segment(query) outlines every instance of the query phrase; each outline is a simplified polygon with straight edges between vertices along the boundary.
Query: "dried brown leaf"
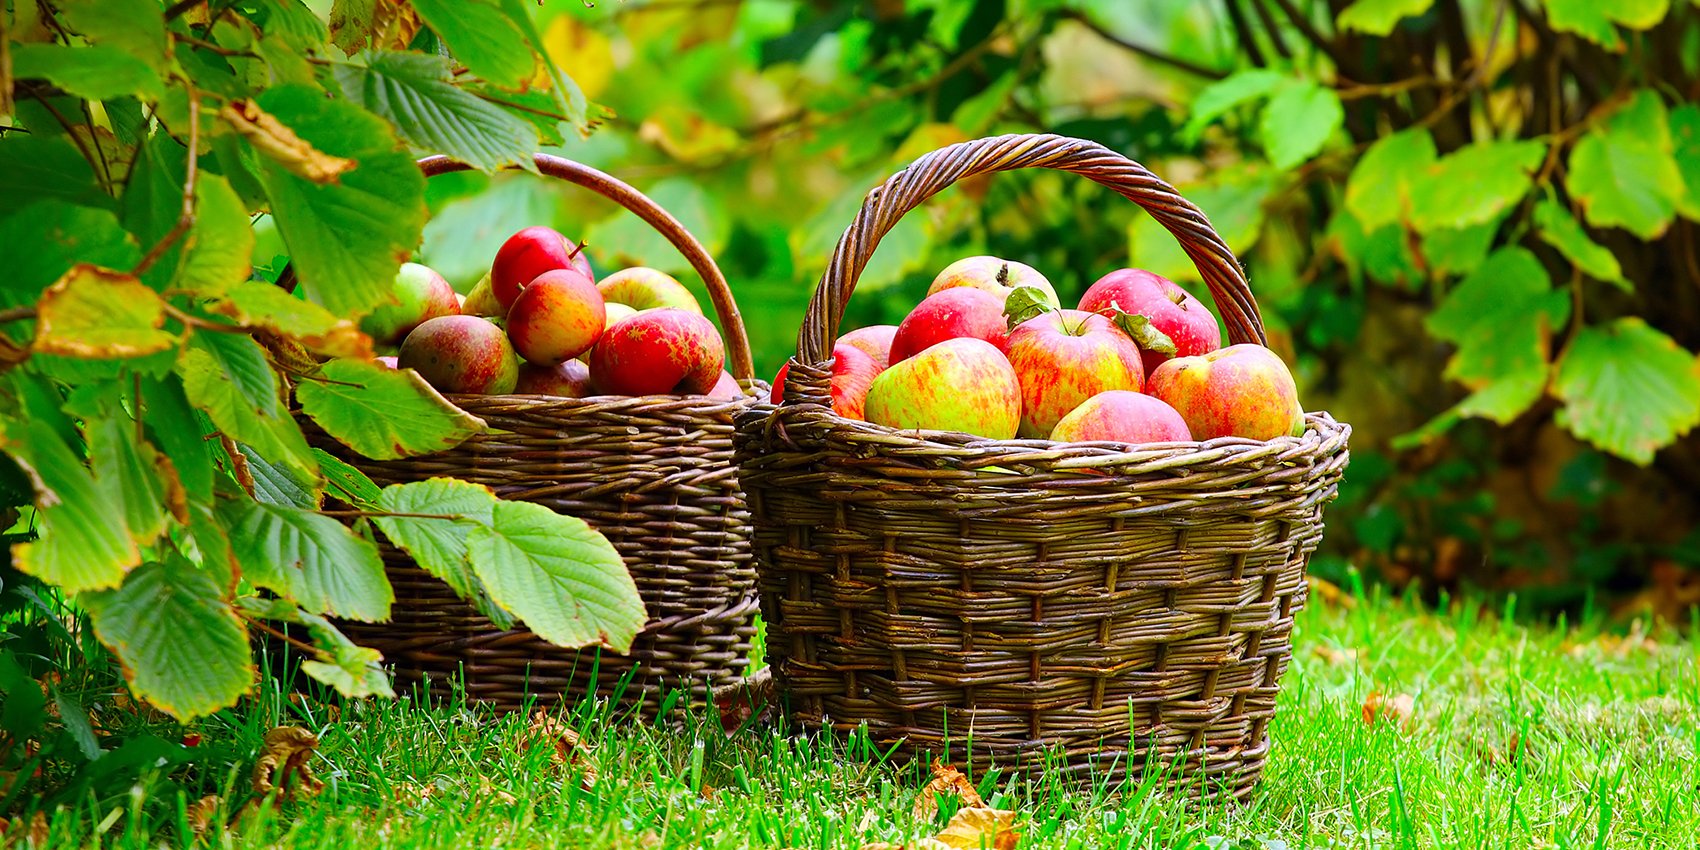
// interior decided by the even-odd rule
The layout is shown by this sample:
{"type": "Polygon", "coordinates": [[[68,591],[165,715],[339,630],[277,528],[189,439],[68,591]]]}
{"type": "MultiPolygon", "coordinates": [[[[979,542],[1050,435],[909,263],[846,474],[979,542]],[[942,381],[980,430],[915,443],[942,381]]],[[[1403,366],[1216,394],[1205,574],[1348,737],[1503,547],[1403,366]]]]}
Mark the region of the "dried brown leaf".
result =
{"type": "Polygon", "coordinates": [[[505,806],[511,806],[517,803],[517,798],[507,791],[496,787],[486,776],[479,776],[478,796],[482,799],[486,799],[505,806]]]}
{"type": "Polygon", "coordinates": [[[208,795],[190,804],[186,809],[185,818],[194,836],[201,837],[207,833],[214,818],[223,804],[222,798],[217,795],[208,795]]]}
{"type": "Polygon", "coordinates": [[[232,100],[220,109],[219,115],[253,146],[290,172],[304,179],[321,184],[334,182],[344,173],[355,167],[354,160],[329,155],[318,150],[273,116],[263,111],[251,100],[232,100]]]}
{"type": "Polygon", "coordinates": [[[268,731],[264,737],[262,753],[254,768],[252,782],[254,790],[262,796],[279,789],[285,797],[292,796],[291,779],[296,779],[296,790],[306,790],[311,796],[323,790],[324,784],[312,772],[309,760],[319,741],[316,736],[299,727],[283,726],[268,731]]]}
{"type": "Polygon", "coordinates": [[[1362,720],[1367,725],[1373,725],[1379,720],[1385,720],[1396,723],[1405,728],[1409,729],[1413,717],[1414,699],[1411,695],[1402,693],[1392,696],[1383,695],[1379,692],[1372,691],[1365,700],[1362,709],[1362,720]]]}
{"type": "Polygon", "coordinates": [[[538,710],[532,717],[525,745],[526,749],[546,743],[553,748],[552,759],[555,763],[578,771],[581,776],[581,786],[588,790],[594,786],[598,778],[595,767],[590,758],[591,750],[582,740],[578,733],[558,718],[538,710]]]}
{"type": "Polygon", "coordinates": [[[1338,649],[1318,644],[1313,646],[1312,653],[1333,666],[1343,666],[1353,664],[1358,660],[1359,654],[1358,650],[1352,649],[1338,649]]]}
{"type": "Polygon", "coordinates": [[[938,798],[942,796],[957,799],[963,808],[985,808],[986,804],[968,778],[952,765],[946,765],[935,761],[932,766],[933,777],[916,799],[913,809],[915,817],[924,820],[931,820],[937,816],[940,808],[938,798]]]}
{"type": "Polygon", "coordinates": [[[1311,594],[1320,598],[1325,604],[1350,610],[1356,607],[1356,599],[1335,584],[1314,576],[1308,576],[1306,580],[1311,594]]]}
{"type": "Polygon", "coordinates": [[[348,0],[335,0],[330,11],[328,26],[332,42],[351,55],[369,46],[375,49],[401,50],[410,44],[423,23],[409,3],[399,0],[368,0],[364,3],[355,3],[348,0]],[[368,25],[360,26],[360,10],[351,6],[370,6],[368,25]]]}
{"type": "Polygon", "coordinates": [[[875,843],[863,845],[862,850],[984,850],[1014,850],[1020,839],[1020,831],[1015,824],[1017,812],[975,806],[959,810],[942,831],[935,836],[901,844],[875,843]]]}
{"type": "Polygon", "coordinates": [[[724,731],[736,731],[751,722],[767,715],[776,701],[777,689],[769,667],[714,690],[713,697],[724,731]]]}

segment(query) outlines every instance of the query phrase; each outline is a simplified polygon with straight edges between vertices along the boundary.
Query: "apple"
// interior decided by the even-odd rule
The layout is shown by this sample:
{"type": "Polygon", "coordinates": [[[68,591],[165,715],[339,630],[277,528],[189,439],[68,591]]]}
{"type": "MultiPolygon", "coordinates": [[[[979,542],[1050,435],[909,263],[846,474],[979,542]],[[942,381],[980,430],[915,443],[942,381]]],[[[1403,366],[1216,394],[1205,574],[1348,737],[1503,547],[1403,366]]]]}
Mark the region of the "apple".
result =
{"type": "Polygon", "coordinates": [[[493,322],[477,316],[446,316],[427,320],[412,331],[403,342],[398,357],[398,367],[415,369],[432,386],[445,393],[507,394],[513,391],[517,380],[519,360],[506,334],[493,322]]]}
{"type": "Polygon", "coordinates": [[[1103,316],[1079,310],[1062,310],[1043,313],[1020,324],[1010,332],[1006,348],[1009,361],[1020,380],[1023,410],[1019,435],[1031,438],[1048,437],[1059,420],[1089,398],[1109,390],[1139,391],[1144,378],[1140,349],[1128,335],[1103,316]]]}
{"type": "MultiPolygon", "coordinates": [[[[830,395],[832,408],[841,417],[864,420],[866,398],[871,384],[883,370],[869,354],[841,339],[833,349],[833,362],[830,379],[830,395]]],[[[789,367],[788,363],[779,370],[773,384],[769,401],[778,405],[782,400],[789,367]]]]}
{"type": "Polygon", "coordinates": [[[1015,288],[1021,286],[1036,287],[1045,293],[1051,306],[1061,306],[1052,284],[1044,276],[1030,266],[996,257],[982,255],[957,260],[944,268],[935,278],[928,290],[929,296],[953,287],[971,287],[1005,297],[1015,288]]]}
{"type": "Polygon", "coordinates": [[[1177,357],[1163,363],[1151,376],[1145,391],[1177,409],[1195,439],[1204,440],[1225,436],[1234,436],[1266,441],[1279,436],[1303,434],[1305,424],[1294,381],[1285,363],[1274,352],[1257,344],[1238,344],[1190,357],[1177,357]]]}
{"type": "Polygon", "coordinates": [[[544,272],[573,267],[594,282],[595,277],[581,246],[548,226],[533,226],[518,231],[497,250],[491,269],[491,284],[493,295],[504,311],[512,305],[520,290],[544,272]]]}
{"type": "Polygon", "coordinates": [[[576,360],[570,360],[552,365],[541,365],[529,362],[520,364],[514,394],[544,395],[568,398],[583,398],[592,394],[588,366],[576,360]]]}
{"type": "Polygon", "coordinates": [[[1181,415],[1165,402],[1152,396],[1128,390],[1108,390],[1091,397],[1061,418],[1049,435],[1049,439],[1061,442],[1085,442],[1104,441],[1128,443],[1189,442],[1193,437],[1181,415]]]}
{"type": "Polygon", "coordinates": [[[853,330],[840,336],[838,342],[854,346],[872,357],[881,370],[890,365],[890,352],[893,338],[897,330],[896,325],[874,325],[853,330]]]}
{"type": "Polygon", "coordinates": [[[926,297],[902,320],[893,336],[889,356],[892,365],[948,339],[967,337],[986,341],[1001,351],[1006,343],[1008,322],[1004,314],[1004,297],[970,287],[954,287],[926,297]]]}
{"type": "Polygon", "coordinates": [[[672,307],[700,314],[702,310],[692,293],[674,277],[655,269],[646,267],[632,267],[617,271],[596,284],[605,300],[627,305],[639,311],[660,307],[672,307]]]}
{"type": "Polygon", "coordinates": [[[943,341],[891,366],[873,380],[865,400],[866,421],[895,428],[958,431],[998,440],[1014,438],[1021,418],[1020,384],[1008,360],[996,346],[979,338],[961,337],[943,341]]]}
{"type": "MultiPolygon", "coordinates": [[[[1216,318],[1202,302],[1168,279],[1145,270],[1128,268],[1115,271],[1100,278],[1082,296],[1078,309],[1098,313],[1114,319],[1115,310],[1147,316],[1154,327],[1172,340],[1177,350],[1174,356],[1198,356],[1221,347],[1221,336],[1216,318]]],[[[1150,374],[1171,356],[1146,348],[1143,352],[1146,375],[1150,374]]]]}
{"type": "Polygon", "coordinates": [[[707,394],[709,398],[719,400],[734,400],[742,398],[745,394],[743,386],[728,372],[723,370],[715,384],[707,394]]]}
{"type": "Polygon", "coordinates": [[[552,365],[574,358],[591,349],[605,330],[606,315],[604,301],[595,284],[575,269],[559,269],[542,274],[523,288],[507,313],[507,330],[517,352],[529,362],[540,365],[552,365]]]}
{"type": "Polygon", "coordinates": [[[680,394],[702,394],[712,391],[725,365],[723,343],[713,324],[705,316],[677,308],[656,308],[637,312],[608,328],[592,351],[589,363],[593,385],[602,393],[623,395],[680,394]]]}
{"type": "MultiPolygon", "coordinates": [[[[627,305],[615,302],[605,302],[604,307],[605,312],[604,331],[619,321],[638,312],[627,305]]],[[[578,355],[575,359],[588,364],[592,348],[578,355]]]]}
{"type": "Polygon", "coordinates": [[[495,298],[491,283],[491,275],[487,272],[467,294],[461,309],[462,314],[488,317],[506,315],[503,307],[495,298]]]}
{"type": "Polygon", "coordinates": [[[441,316],[458,315],[460,311],[454,290],[438,273],[424,265],[409,262],[402,264],[393,282],[391,292],[393,300],[380,305],[359,322],[360,329],[379,343],[392,343],[400,340],[424,321],[441,316]]]}

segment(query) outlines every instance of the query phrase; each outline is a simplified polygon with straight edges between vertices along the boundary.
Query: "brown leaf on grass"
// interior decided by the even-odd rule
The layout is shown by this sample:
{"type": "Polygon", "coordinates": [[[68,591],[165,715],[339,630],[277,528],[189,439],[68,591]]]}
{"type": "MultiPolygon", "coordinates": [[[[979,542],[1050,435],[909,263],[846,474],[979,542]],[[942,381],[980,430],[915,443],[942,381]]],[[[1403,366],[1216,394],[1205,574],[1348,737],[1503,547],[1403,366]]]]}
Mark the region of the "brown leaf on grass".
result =
{"type": "Polygon", "coordinates": [[[596,770],[590,759],[591,751],[588,745],[584,744],[579,734],[558,718],[549,715],[542,710],[533,714],[524,745],[526,749],[543,744],[553,747],[552,759],[555,763],[578,771],[581,776],[581,786],[586,790],[593,788],[598,778],[596,770]]]}
{"type": "Polygon", "coordinates": [[[222,798],[217,795],[208,795],[188,805],[185,812],[185,817],[193,836],[202,837],[208,832],[214,818],[223,804],[222,798]]]}
{"type": "Polygon", "coordinates": [[[1356,599],[1335,584],[1314,576],[1307,576],[1306,581],[1311,594],[1320,598],[1325,604],[1350,610],[1356,607],[1356,599]]]}
{"type": "Polygon", "coordinates": [[[355,161],[330,155],[318,150],[273,116],[263,111],[251,100],[232,100],[220,109],[219,115],[248,142],[292,174],[315,183],[323,184],[335,182],[341,175],[355,167],[355,161]]]}
{"type": "Polygon", "coordinates": [[[505,806],[511,806],[517,804],[517,797],[505,790],[495,787],[487,776],[479,776],[478,796],[482,799],[486,799],[505,806]]]}
{"type": "Polygon", "coordinates": [[[1021,833],[1015,824],[1017,812],[976,807],[960,809],[942,831],[935,836],[901,844],[879,843],[865,844],[861,850],[983,850],[1013,850],[1019,842],[1021,833]]]}
{"type": "Polygon", "coordinates": [[[936,817],[940,809],[938,798],[942,796],[957,799],[961,808],[985,808],[986,804],[968,778],[952,765],[946,765],[935,761],[932,766],[933,778],[917,797],[913,809],[914,815],[921,820],[931,820],[936,817]]]}
{"type": "Polygon", "coordinates": [[[296,780],[297,790],[304,789],[312,796],[323,790],[325,784],[312,773],[309,758],[320,742],[316,736],[299,727],[283,726],[268,731],[264,737],[262,753],[255,765],[252,780],[253,789],[262,796],[278,789],[285,798],[294,793],[290,787],[292,778],[296,780]]]}
{"type": "Polygon", "coordinates": [[[723,730],[730,732],[743,728],[746,724],[766,716],[776,700],[777,689],[769,667],[715,689],[713,697],[723,730]]]}
{"type": "Polygon", "coordinates": [[[1355,663],[1360,655],[1356,649],[1338,649],[1318,644],[1313,646],[1312,653],[1331,665],[1342,666],[1355,663]]]}
{"type": "Polygon", "coordinates": [[[1411,695],[1402,693],[1392,696],[1384,695],[1373,690],[1365,700],[1362,709],[1362,720],[1367,725],[1373,725],[1379,720],[1386,720],[1397,724],[1406,729],[1411,727],[1413,715],[1414,699],[1411,695]]]}

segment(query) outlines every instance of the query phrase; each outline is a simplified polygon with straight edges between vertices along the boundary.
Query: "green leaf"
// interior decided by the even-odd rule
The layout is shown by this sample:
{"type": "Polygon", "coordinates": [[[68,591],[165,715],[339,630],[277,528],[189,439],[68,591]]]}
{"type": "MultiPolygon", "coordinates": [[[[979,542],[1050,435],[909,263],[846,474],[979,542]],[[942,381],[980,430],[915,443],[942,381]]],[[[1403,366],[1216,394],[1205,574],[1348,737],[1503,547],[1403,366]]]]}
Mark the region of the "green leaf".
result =
{"type": "Polygon", "coordinates": [[[74,698],[66,694],[55,684],[50,684],[49,688],[60,720],[69,736],[85,758],[92,761],[100,757],[103,752],[84,707],[74,698]]]}
{"type": "Polygon", "coordinates": [[[55,198],[81,206],[111,208],[114,204],[113,198],[99,187],[93,168],[67,137],[11,133],[0,139],[0,216],[8,215],[29,204],[45,198],[55,198]]]}
{"type": "Polygon", "coordinates": [[[1404,18],[1424,14],[1432,7],[1434,0],[1358,0],[1339,13],[1336,19],[1337,28],[1341,30],[1353,30],[1379,36],[1388,36],[1393,30],[1396,23],[1404,18]]]}
{"type": "Polygon", "coordinates": [[[0,299],[6,307],[35,305],[45,287],[59,279],[79,262],[110,268],[132,268],[139,260],[142,253],[111,211],[72,204],[58,199],[47,199],[31,204],[19,212],[0,218],[0,267],[6,270],[0,277],[0,299]]]}
{"type": "Polygon", "coordinates": [[[81,594],[77,600],[88,610],[99,640],[116,654],[135,694],[183,721],[233,705],[256,681],[246,630],[212,578],[183,559],[175,556],[162,563],[151,563],[135,570],[117,590],[81,594]]]}
{"type": "Polygon", "coordinates": [[[1532,173],[1539,167],[1546,152],[1546,143],[1536,141],[1473,143],[1446,156],[1420,174],[1409,186],[1412,225],[1421,232],[1445,228],[1461,228],[1485,223],[1498,218],[1530,190],[1532,173]]]}
{"type": "Polygon", "coordinates": [[[134,57],[161,77],[172,67],[167,51],[167,35],[162,5],[156,0],[64,0],[57,4],[64,19],[77,33],[95,44],[113,47],[134,57]]]}
{"type": "Polygon", "coordinates": [[[1687,219],[1700,221],[1700,105],[1685,104],[1670,111],[1668,120],[1673,143],[1673,154],[1684,183],[1685,190],[1678,202],[1678,212],[1687,219]]]}
{"type": "Polygon", "coordinates": [[[283,600],[243,597],[237,600],[237,605],[253,617],[305,626],[320,656],[302,662],[302,669],[315,679],[333,687],[343,696],[353,698],[372,696],[394,697],[389,678],[380,666],[381,656],[377,651],[356,645],[331,622],[323,617],[303,611],[297,606],[283,600]]]}
{"type": "Polygon", "coordinates": [[[1654,240],[1667,229],[1687,191],[1674,156],[1674,145],[1664,104],[1657,93],[1643,88],[1601,128],[1592,129],[1571,151],[1566,185],[1570,194],[1582,204],[1588,224],[1597,227],[1620,226],[1644,240],[1654,240]]]}
{"type": "Polygon", "coordinates": [[[443,154],[489,172],[513,163],[535,171],[533,155],[539,146],[538,133],[530,124],[454,84],[447,57],[409,53],[381,52],[369,57],[367,66],[339,65],[336,74],[346,96],[395,125],[397,133],[419,153],[443,154]]]}
{"type": "Polygon", "coordinates": [[[1615,0],[1609,3],[1598,3],[1591,0],[1544,0],[1549,25],[1556,31],[1575,33],[1613,51],[1622,51],[1623,43],[1613,24],[1614,22],[1638,30],[1647,30],[1665,18],[1669,10],[1669,0],[1615,0]]]}
{"type": "Polygon", "coordinates": [[[532,14],[523,0],[498,0],[509,20],[517,24],[534,54],[542,58],[542,66],[552,83],[551,90],[558,108],[566,115],[566,120],[583,137],[588,137],[594,123],[590,116],[590,104],[578,84],[562,70],[558,64],[549,60],[542,34],[538,28],[532,14]]]}
{"type": "Polygon", "coordinates": [[[7,436],[7,450],[31,475],[37,485],[37,540],[14,546],[13,555],[17,569],[71,593],[119,586],[127,572],[141,561],[140,551],[126,530],[123,505],[114,487],[96,481],[74,449],[65,442],[49,422],[34,417],[27,422],[10,422],[7,436]]]}
{"type": "Polygon", "coordinates": [[[144,408],[141,418],[147,427],[149,438],[160,447],[173,466],[190,500],[197,503],[211,504],[213,496],[214,461],[209,442],[204,436],[212,430],[205,427],[185,393],[181,379],[173,373],[162,377],[141,380],[141,392],[144,408]]]}
{"type": "Polygon", "coordinates": [[[280,402],[278,381],[262,348],[246,335],[211,332],[196,332],[181,356],[178,368],[188,399],[197,407],[204,410],[221,431],[249,445],[274,462],[284,463],[307,480],[317,480],[320,474],[299,427],[280,402]]]}
{"type": "Polygon", "coordinates": [[[338,317],[319,305],[296,296],[272,284],[255,280],[242,280],[224,288],[208,308],[213,312],[230,317],[247,326],[264,328],[298,340],[311,351],[332,356],[370,357],[371,341],[361,333],[355,323],[338,317]]]}
{"type": "Polygon", "coordinates": [[[1196,144],[1207,126],[1237,106],[1269,95],[1294,79],[1289,76],[1269,69],[1253,69],[1238,72],[1201,90],[1193,100],[1190,115],[1182,131],[1182,138],[1189,144],[1196,144]]]}
{"type": "Polygon", "coordinates": [[[1179,352],[1172,339],[1154,325],[1149,317],[1143,314],[1122,312],[1119,307],[1113,320],[1116,325],[1131,337],[1140,348],[1173,357],[1179,352]]]}
{"type": "Polygon", "coordinates": [[[315,483],[303,480],[285,466],[272,463],[245,444],[238,444],[238,449],[246,460],[254,484],[253,495],[255,499],[268,504],[305,510],[316,510],[322,506],[323,492],[315,483]]]}
{"type": "Polygon", "coordinates": [[[222,503],[219,513],[245,577],[254,584],[287,596],[313,612],[367,622],[388,620],[394,596],[375,545],[333,518],[298,509],[238,499],[222,503]]]}
{"type": "Polygon", "coordinates": [[[1507,423],[1538,399],[1546,384],[1551,331],[1562,326],[1569,316],[1570,303],[1566,291],[1554,290],[1544,268],[1526,248],[1512,247],[1500,249],[1456,286],[1426,321],[1431,334],[1459,346],[1447,367],[1446,374],[1476,391],[1457,411],[1462,415],[1486,416],[1500,422],[1507,423]]]}
{"type": "Polygon", "coordinates": [[[46,718],[46,701],[39,684],[19,663],[12,651],[0,652],[0,693],[4,693],[6,698],[0,705],[0,729],[8,733],[13,740],[27,740],[39,729],[46,718]]]}
{"type": "Polygon", "coordinates": [[[1007,318],[1007,325],[1012,330],[1021,324],[1045,313],[1055,311],[1059,309],[1052,301],[1051,297],[1038,287],[1028,286],[1019,286],[1011,290],[1005,299],[1003,315],[1007,318]]]}
{"type": "MultiPolygon", "coordinates": [[[[1460,228],[1440,228],[1423,233],[1421,239],[1421,252],[1432,277],[1439,278],[1471,272],[1486,259],[1499,230],[1500,220],[1496,218],[1486,223],[1460,228]]],[[[1405,231],[1401,228],[1396,231],[1402,237],[1405,231]]]]}
{"type": "Polygon", "coordinates": [[[357,319],[388,297],[398,267],[418,243],[425,219],[424,178],[409,155],[397,148],[389,124],[346,101],[331,100],[305,86],[285,86],[269,90],[259,98],[259,105],[322,153],[354,160],[357,166],[325,185],[298,176],[271,157],[264,158],[259,169],[278,229],[293,258],[300,283],[308,298],[342,318],[357,319]]]}
{"type": "Polygon", "coordinates": [[[433,478],[425,481],[394,485],[384,488],[378,500],[379,510],[396,514],[440,514],[460,517],[454,520],[403,516],[373,516],[372,521],[392,543],[406,551],[423,569],[445,582],[462,598],[473,600],[481,593],[481,585],[469,564],[468,537],[473,531],[490,525],[497,499],[487,487],[447,478],[433,478]]]}
{"type": "Polygon", "coordinates": [[[136,94],[146,100],[156,100],[164,94],[164,87],[158,74],[140,59],[115,47],[97,45],[81,47],[39,43],[13,45],[11,49],[12,71],[15,79],[44,79],[77,97],[89,100],[100,100],[136,94]]]}
{"type": "Polygon", "coordinates": [[[266,36],[275,36],[295,51],[304,51],[323,47],[328,35],[326,24],[307,6],[299,0],[262,0],[261,5],[267,11],[261,26],[266,36]]]}
{"type": "Polygon", "coordinates": [[[177,502],[177,510],[184,510],[182,485],[170,461],[137,433],[137,425],[114,399],[102,417],[84,422],[88,437],[91,466],[97,479],[104,488],[117,492],[129,534],[138,544],[149,545],[164,532],[173,513],[172,501],[177,502]]]}
{"type": "MultiPolygon", "coordinates": [[[[196,181],[194,222],[186,234],[161,254],[159,259],[142,277],[154,289],[174,288],[213,293],[250,276],[254,235],[245,204],[224,177],[201,170],[196,181]]],[[[157,133],[140,148],[128,187],[122,198],[124,224],[142,243],[153,245],[177,227],[183,208],[183,184],[187,174],[187,150],[167,133],[157,133]]]]}
{"type": "Polygon", "coordinates": [[[1414,180],[1419,179],[1437,160],[1436,146],[1432,136],[1425,127],[1404,130],[1379,139],[1369,147],[1353,169],[1345,188],[1345,205],[1369,232],[1399,221],[1410,213],[1410,188],[1414,180]]]}
{"type": "Polygon", "coordinates": [[[1646,467],[1658,449],[1668,445],[1700,423],[1700,360],[1638,317],[1625,317],[1603,326],[1587,327],[1576,336],[1559,365],[1554,394],[1566,404],[1557,414],[1557,422],[1578,437],[1606,451],[1646,467]]]}
{"type": "Polygon", "coordinates": [[[365,473],[315,446],[313,453],[319,463],[329,488],[334,491],[330,495],[352,506],[363,509],[373,506],[380,497],[381,490],[365,473]]]}
{"type": "Polygon", "coordinates": [[[644,605],[625,566],[611,544],[581,520],[557,514],[543,506],[525,502],[499,501],[493,510],[492,525],[471,531],[468,542],[473,568],[497,603],[518,615],[533,632],[558,646],[575,647],[601,643],[621,652],[627,651],[645,620],[644,605]]]}
{"type": "Polygon", "coordinates": [[[390,369],[372,362],[343,359],[326,362],[320,373],[327,381],[304,381],[296,392],[303,411],[337,440],[369,458],[387,460],[449,450],[485,428],[485,423],[449,402],[414,371],[390,369]]]}
{"type": "Polygon", "coordinates": [[[166,305],[159,295],[132,276],[80,263],[50,287],[40,301],[36,335],[31,347],[34,352],[76,358],[105,358],[138,357],[175,348],[179,337],[163,329],[166,305]]]}
{"type": "Polygon", "coordinates": [[[197,177],[195,195],[195,219],[187,237],[188,252],[178,272],[177,283],[181,288],[200,291],[213,290],[246,280],[252,272],[251,261],[255,240],[246,205],[227,180],[220,176],[202,173],[197,177]]]}
{"type": "Polygon", "coordinates": [[[1265,108],[1260,125],[1260,139],[1270,161],[1279,169],[1294,168],[1315,156],[1343,123],[1344,113],[1340,99],[1335,92],[1314,82],[1306,81],[1286,85],[1276,91],[1265,108]]]}
{"type": "Polygon", "coordinates": [[[1592,241],[1577,221],[1557,202],[1547,198],[1535,207],[1533,218],[1540,238],[1555,248],[1582,272],[1594,278],[1612,283],[1625,292],[1633,292],[1634,288],[1623,276],[1619,263],[1608,249],[1592,241]]]}
{"type": "Polygon", "coordinates": [[[517,22],[490,0],[415,0],[413,6],[423,20],[449,47],[452,54],[474,74],[504,89],[519,90],[535,75],[537,59],[517,22]]]}

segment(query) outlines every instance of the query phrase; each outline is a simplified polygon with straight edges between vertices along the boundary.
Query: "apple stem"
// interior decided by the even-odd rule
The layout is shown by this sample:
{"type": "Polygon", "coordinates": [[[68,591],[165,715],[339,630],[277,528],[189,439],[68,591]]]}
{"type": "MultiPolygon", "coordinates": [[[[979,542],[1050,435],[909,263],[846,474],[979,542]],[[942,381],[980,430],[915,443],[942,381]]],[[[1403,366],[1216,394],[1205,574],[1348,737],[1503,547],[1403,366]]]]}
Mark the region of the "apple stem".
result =
{"type": "Polygon", "coordinates": [[[573,250],[569,253],[568,260],[570,261],[577,258],[578,255],[587,247],[587,243],[583,242],[578,242],[573,250]]]}
{"type": "Polygon", "coordinates": [[[1190,309],[1186,303],[1186,295],[1185,291],[1177,289],[1168,294],[1168,298],[1174,303],[1179,306],[1184,310],[1190,309]]]}
{"type": "Polygon", "coordinates": [[[1009,277],[1009,268],[1008,263],[1001,263],[995,278],[996,282],[1001,285],[1006,285],[1009,277]]]}

